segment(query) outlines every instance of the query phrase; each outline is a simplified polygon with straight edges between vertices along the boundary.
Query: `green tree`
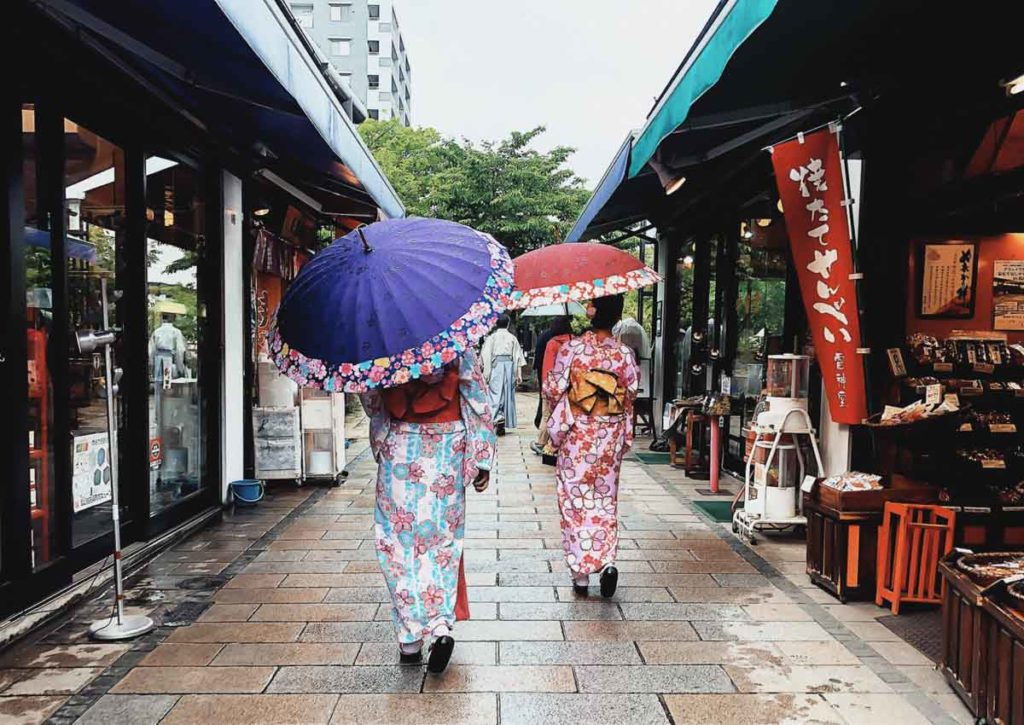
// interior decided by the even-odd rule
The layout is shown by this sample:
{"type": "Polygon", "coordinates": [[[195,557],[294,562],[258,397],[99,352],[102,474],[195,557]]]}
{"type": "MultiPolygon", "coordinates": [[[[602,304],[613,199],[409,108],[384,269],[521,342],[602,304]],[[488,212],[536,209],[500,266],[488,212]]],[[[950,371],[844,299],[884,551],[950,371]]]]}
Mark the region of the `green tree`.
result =
{"type": "Polygon", "coordinates": [[[567,165],[575,149],[559,146],[547,152],[536,151],[531,145],[546,130],[542,126],[523,132],[512,132],[505,140],[476,142],[446,138],[433,128],[406,128],[396,121],[371,121],[358,127],[365,141],[405,204],[410,215],[449,219],[491,234],[508,248],[512,257],[564,238],[589,196],[582,180],[567,165]]]}

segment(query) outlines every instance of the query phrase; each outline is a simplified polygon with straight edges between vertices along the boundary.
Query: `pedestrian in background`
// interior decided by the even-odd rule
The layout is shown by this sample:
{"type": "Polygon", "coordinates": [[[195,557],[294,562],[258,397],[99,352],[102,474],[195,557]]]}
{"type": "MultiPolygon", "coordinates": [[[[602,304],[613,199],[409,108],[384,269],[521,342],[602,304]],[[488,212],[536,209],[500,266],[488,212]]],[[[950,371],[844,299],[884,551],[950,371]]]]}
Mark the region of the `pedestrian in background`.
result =
{"type": "Polygon", "coordinates": [[[432,674],[445,670],[455,645],[452,635],[457,609],[468,611],[466,602],[456,600],[466,592],[462,559],[465,528],[466,487],[472,484],[479,493],[487,489],[496,446],[487,388],[476,355],[472,350],[437,372],[395,387],[363,393],[361,400],[370,418],[371,447],[377,463],[375,526],[377,556],[392,599],[392,620],[396,629],[402,664],[421,662],[424,639],[434,637],[427,668],[432,674]]]}
{"type": "Polygon", "coordinates": [[[522,381],[522,371],[526,364],[525,354],[519,340],[509,331],[510,319],[507,315],[502,315],[497,319],[496,329],[484,341],[481,352],[484,377],[488,384],[497,435],[504,435],[505,427],[514,428],[518,425],[515,399],[515,389],[522,381]]]}
{"type": "Polygon", "coordinates": [[[594,299],[591,329],[561,345],[552,370],[545,381],[545,393],[555,404],[548,425],[552,446],[557,449],[556,488],[561,518],[563,548],[575,592],[583,597],[587,594],[590,575],[600,572],[601,595],[613,596],[618,582],[618,571],[615,565],[618,539],[617,518],[617,499],[621,461],[633,442],[633,404],[637,393],[639,372],[632,350],[615,339],[611,331],[622,315],[623,297],[619,295],[594,299]]]}

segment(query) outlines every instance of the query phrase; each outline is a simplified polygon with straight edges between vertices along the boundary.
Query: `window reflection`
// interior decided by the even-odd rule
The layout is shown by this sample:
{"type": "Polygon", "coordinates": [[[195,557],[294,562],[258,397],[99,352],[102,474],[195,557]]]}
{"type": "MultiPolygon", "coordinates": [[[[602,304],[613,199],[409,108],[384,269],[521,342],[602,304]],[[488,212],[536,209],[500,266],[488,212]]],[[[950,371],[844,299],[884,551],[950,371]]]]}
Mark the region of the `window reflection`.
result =
{"type": "Polygon", "coordinates": [[[28,478],[31,515],[31,543],[33,568],[38,568],[56,557],[54,511],[55,494],[53,388],[51,361],[55,359],[51,346],[53,321],[52,298],[54,276],[51,249],[51,236],[46,220],[39,215],[38,150],[35,107],[31,104],[23,104],[22,109],[23,179],[24,191],[24,248],[26,304],[28,398],[28,429],[29,465],[28,478]]]}
{"type": "MultiPolygon", "coordinates": [[[[106,401],[106,384],[102,350],[85,356],[78,352],[75,337],[79,331],[122,327],[119,313],[117,259],[123,254],[125,209],[124,152],[120,147],[71,120],[64,120],[65,163],[63,184],[66,238],[64,243],[68,298],[68,384],[67,397],[71,445],[70,459],[72,483],[72,546],[76,547],[110,532],[111,522],[112,488],[106,401]],[[108,321],[104,320],[104,283],[107,291],[108,321]]],[[[116,423],[123,441],[123,400],[119,392],[114,397],[116,423]]],[[[121,522],[127,520],[126,491],[129,477],[121,476],[121,522]]],[[[112,349],[115,372],[124,362],[123,341],[119,341],[112,349]]]]}
{"type": "Polygon", "coordinates": [[[200,378],[203,308],[200,303],[198,265],[205,241],[205,205],[200,188],[200,175],[188,167],[160,157],[151,157],[147,162],[147,244],[150,395],[149,404],[150,436],[150,510],[152,515],[198,492],[205,482],[203,477],[205,453],[200,378]]]}

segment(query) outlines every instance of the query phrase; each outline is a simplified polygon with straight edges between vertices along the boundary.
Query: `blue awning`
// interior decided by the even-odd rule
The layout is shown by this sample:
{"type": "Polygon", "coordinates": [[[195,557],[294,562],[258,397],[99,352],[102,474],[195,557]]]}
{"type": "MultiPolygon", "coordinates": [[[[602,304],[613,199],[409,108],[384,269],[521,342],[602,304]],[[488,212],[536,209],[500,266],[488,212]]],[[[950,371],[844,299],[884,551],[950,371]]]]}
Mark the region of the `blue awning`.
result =
{"type": "Polygon", "coordinates": [[[629,162],[633,136],[629,133],[594,191],[592,196],[567,237],[566,242],[576,242],[581,241],[591,223],[616,191],[625,178],[629,162]]]}
{"type": "Polygon", "coordinates": [[[267,150],[268,163],[278,160],[287,165],[307,167],[339,181],[346,189],[380,208],[387,217],[404,217],[404,206],[359,136],[329,78],[329,64],[299,36],[278,0],[118,0],[39,0],[42,7],[60,21],[86,33],[91,44],[103,46],[165,92],[200,124],[242,146],[258,143],[267,150]]]}
{"type": "MultiPolygon", "coordinates": [[[[87,262],[94,262],[99,258],[95,246],[65,236],[65,253],[70,258],[80,259],[87,262]]],[[[47,249],[51,248],[51,235],[49,231],[39,230],[34,227],[24,226],[24,242],[28,245],[47,249]]]]}

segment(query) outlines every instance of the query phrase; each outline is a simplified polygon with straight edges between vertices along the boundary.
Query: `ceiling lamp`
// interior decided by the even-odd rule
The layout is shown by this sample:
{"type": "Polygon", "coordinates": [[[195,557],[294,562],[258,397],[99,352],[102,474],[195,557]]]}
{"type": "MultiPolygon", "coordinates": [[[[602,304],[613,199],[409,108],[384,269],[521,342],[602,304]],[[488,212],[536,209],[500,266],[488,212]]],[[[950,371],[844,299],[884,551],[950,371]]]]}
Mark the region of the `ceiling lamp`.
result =
{"type": "Polygon", "coordinates": [[[753,238],[754,234],[748,222],[741,222],[740,228],[740,232],[741,238],[745,240],[749,240],[753,238]]]}
{"type": "Polygon", "coordinates": [[[686,177],[678,172],[670,168],[663,160],[659,151],[649,162],[650,165],[655,172],[664,190],[666,195],[671,195],[680,189],[686,181],[686,177]]]}
{"type": "Polygon", "coordinates": [[[1003,83],[1007,93],[1010,96],[1014,96],[1024,92],[1024,75],[1020,75],[1020,76],[1003,83]]]}
{"type": "Polygon", "coordinates": [[[694,263],[694,258],[691,254],[686,254],[683,259],[683,263],[686,268],[692,268],[694,263]]]}
{"type": "Polygon", "coordinates": [[[782,202],[781,198],[780,198],[777,203],[777,208],[780,213],[784,213],[783,205],[782,202]]]}
{"type": "Polygon", "coordinates": [[[756,225],[761,228],[766,228],[771,225],[773,220],[770,218],[760,218],[755,220],[756,225]]]}
{"type": "Polygon", "coordinates": [[[258,217],[263,217],[270,213],[270,208],[266,207],[261,207],[253,211],[253,214],[258,217]]]}

